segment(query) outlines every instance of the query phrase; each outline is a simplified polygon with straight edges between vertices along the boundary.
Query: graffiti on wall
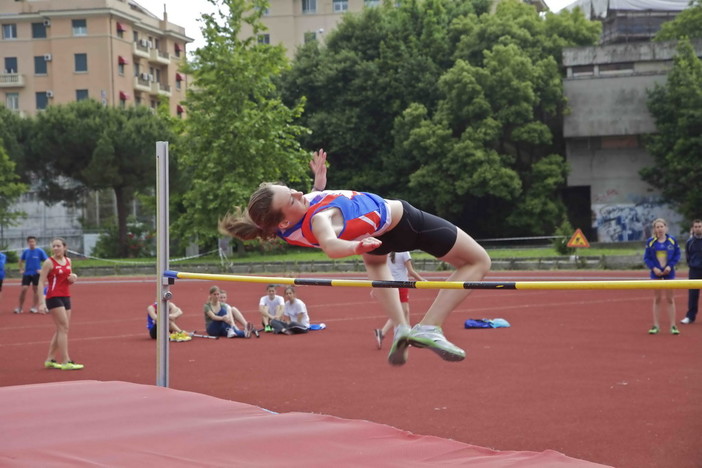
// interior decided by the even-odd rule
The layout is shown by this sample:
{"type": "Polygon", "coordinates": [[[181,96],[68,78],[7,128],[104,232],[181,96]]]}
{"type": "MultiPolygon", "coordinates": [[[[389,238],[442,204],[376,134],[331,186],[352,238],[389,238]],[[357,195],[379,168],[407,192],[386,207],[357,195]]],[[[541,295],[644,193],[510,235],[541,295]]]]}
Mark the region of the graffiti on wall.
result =
{"type": "Polygon", "coordinates": [[[676,228],[682,220],[681,216],[660,200],[643,199],[634,203],[604,204],[593,204],[593,226],[597,231],[598,241],[603,242],[643,241],[651,236],[651,222],[657,218],[664,218],[668,223],[671,235],[676,235],[676,228]]]}

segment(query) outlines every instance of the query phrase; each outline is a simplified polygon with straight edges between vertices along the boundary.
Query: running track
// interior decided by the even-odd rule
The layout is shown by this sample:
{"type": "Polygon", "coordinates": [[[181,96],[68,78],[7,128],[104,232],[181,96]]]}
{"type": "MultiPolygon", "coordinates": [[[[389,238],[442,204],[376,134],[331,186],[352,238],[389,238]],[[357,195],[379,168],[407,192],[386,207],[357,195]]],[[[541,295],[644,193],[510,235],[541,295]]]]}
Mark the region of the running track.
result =
{"type": "MultiPolygon", "coordinates": [[[[651,322],[651,291],[475,291],[444,325],[448,338],[468,351],[468,358],[462,363],[446,363],[427,350],[411,349],[409,364],[397,369],[385,363],[387,349],[376,350],[371,330],[381,325],[385,318],[366,288],[298,287],[298,296],[307,303],[313,323],[325,322],[328,329],[298,336],[263,336],[259,339],[198,340],[170,345],[170,387],[260,406],[278,412],[300,411],[379,422],[419,434],[433,435],[500,450],[556,450],[568,456],[623,468],[699,468],[702,464],[702,405],[698,404],[702,391],[702,323],[682,327],[681,336],[646,334],[651,322]],[[466,330],[461,325],[466,318],[506,318],[512,325],[510,329],[466,330]]],[[[53,327],[49,316],[11,313],[20,288],[15,280],[6,281],[0,301],[0,386],[72,380],[124,381],[154,385],[156,378],[156,346],[145,331],[145,307],[156,298],[154,278],[83,278],[73,288],[73,319],[70,340],[72,358],[87,365],[83,371],[67,372],[44,369],[42,365],[53,327]]],[[[181,321],[183,328],[203,331],[202,307],[212,282],[179,280],[171,288],[175,301],[187,314],[181,321]]],[[[643,272],[496,272],[487,280],[572,279],[645,279],[643,272]]],[[[264,287],[260,284],[226,283],[230,302],[252,320],[264,287]]],[[[430,303],[435,291],[411,290],[412,321],[416,321],[430,303]]],[[[685,311],[687,291],[675,291],[679,319],[685,311]]]]}

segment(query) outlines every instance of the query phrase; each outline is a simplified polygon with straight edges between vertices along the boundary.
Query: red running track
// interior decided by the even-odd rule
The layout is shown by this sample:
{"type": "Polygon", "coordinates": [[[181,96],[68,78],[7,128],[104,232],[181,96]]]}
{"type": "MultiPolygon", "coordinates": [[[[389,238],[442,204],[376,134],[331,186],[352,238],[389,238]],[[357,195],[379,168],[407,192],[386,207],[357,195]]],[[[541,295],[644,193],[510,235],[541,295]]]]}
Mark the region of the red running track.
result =
{"type": "MultiPolygon", "coordinates": [[[[299,287],[298,296],[307,303],[313,322],[325,322],[328,329],[297,336],[263,336],[259,339],[198,340],[170,345],[170,387],[254,405],[278,412],[321,413],[349,419],[378,422],[421,435],[435,436],[499,450],[536,451],[554,450],[574,458],[624,468],[697,468],[702,466],[702,447],[697,440],[702,432],[702,406],[698,403],[702,390],[702,324],[684,325],[680,336],[646,334],[651,322],[651,291],[475,291],[444,325],[447,337],[468,351],[468,359],[459,363],[446,363],[427,350],[411,349],[409,364],[397,369],[386,364],[386,350],[376,350],[371,329],[381,326],[384,316],[365,288],[299,287]],[[506,318],[513,326],[507,329],[465,330],[462,325],[466,318],[506,318]]],[[[74,313],[70,341],[72,358],[87,365],[85,370],[72,372],[43,369],[42,365],[53,327],[49,316],[11,313],[19,288],[15,281],[6,281],[0,306],[0,351],[4,360],[0,373],[1,386],[80,380],[115,381],[155,384],[155,342],[149,339],[145,329],[145,307],[155,298],[155,279],[82,279],[73,288],[74,313]]],[[[203,330],[202,308],[211,282],[179,280],[172,288],[175,302],[187,312],[180,324],[187,329],[203,330]]],[[[490,275],[489,280],[644,278],[643,272],[548,272],[501,272],[490,275]]],[[[229,301],[253,321],[258,298],[265,292],[262,284],[228,283],[229,301]]],[[[435,291],[413,290],[410,297],[414,322],[426,310],[435,291]]],[[[684,312],[687,291],[675,291],[679,319],[684,312]]]]}

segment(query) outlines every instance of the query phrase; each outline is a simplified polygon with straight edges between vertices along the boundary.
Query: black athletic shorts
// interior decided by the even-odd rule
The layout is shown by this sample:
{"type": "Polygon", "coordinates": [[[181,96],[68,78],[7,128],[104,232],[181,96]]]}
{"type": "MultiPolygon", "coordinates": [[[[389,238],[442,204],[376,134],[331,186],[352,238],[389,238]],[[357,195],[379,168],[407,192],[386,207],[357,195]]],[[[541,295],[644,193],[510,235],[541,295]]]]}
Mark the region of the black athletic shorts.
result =
{"type": "Polygon", "coordinates": [[[48,310],[56,308],[63,307],[67,310],[71,310],[71,297],[52,297],[46,299],[46,305],[48,310]]]}
{"type": "Polygon", "coordinates": [[[421,250],[438,258],[445,256],[455,244],[457,237],[457,227],[451,223],[435,215],[421,211],[405,201],[401,200],[403,207],[403,216],[395,228],[377,237],[383,244],[378,248],[368,253],[374,255],[384,255],[393,251],[398,252],[417,250],[421,250]]]}
{"type": "Polygon", "coordinates": [[[40,275],[37,273],[38,274],[28,275],[23,275],[21,285],[23,286],[27,286],[31,284],[35,286],[39,285],[38,284],[40,275]]]}
{"type": "Polygon", "coordinates": [[[3,279],[0,279],[0,291],[2,291],[3,279]]]}

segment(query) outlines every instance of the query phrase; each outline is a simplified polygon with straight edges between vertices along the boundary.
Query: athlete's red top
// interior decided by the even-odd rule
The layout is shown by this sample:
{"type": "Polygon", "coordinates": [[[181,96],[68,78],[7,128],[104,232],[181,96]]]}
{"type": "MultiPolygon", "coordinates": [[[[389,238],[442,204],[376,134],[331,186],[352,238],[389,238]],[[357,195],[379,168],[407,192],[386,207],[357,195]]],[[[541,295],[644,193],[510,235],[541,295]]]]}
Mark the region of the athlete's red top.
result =
{"type": "Polygon", "coordinates": [[[47,285],[46,298],[57,297],[70,297],[70,292],[69,287],[68,276],[72,273],[71,262],[68,257],[64,257],[66,264],[64,265],[59,264],[53,257],[49,257],[53,265],[47,276],[47,285]]]}

